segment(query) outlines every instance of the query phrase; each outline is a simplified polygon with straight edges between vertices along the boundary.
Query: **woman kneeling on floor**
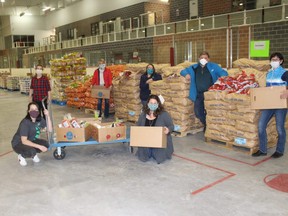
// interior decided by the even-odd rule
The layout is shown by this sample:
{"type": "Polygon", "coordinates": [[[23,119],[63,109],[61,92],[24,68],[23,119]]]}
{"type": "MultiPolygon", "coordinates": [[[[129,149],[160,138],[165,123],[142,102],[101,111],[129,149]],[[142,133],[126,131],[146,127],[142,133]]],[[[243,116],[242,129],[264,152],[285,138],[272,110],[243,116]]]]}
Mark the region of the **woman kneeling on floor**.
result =
{"type": "Polygon", "coordinates": [[[154,158],[157,162],[159,164],[163,162],[167,159],[171,159],[172,154],[174,150],[173,145],[171,134],[174,128],[174,125],[172,119],[168,113],[168,112],[164,111],[164,108],[160,101],[159,97],[156,95],[150,95],[147,102],[143,108],[143,111],[139,117],[137,124],[137,126],[146,126],[150,127],[157,126],[161,126],[165,128],[165,134],[167,134],[167,148],[155,148],[139,147],[136,154],[141,161],[145,162],[149,160],[149,158],[154,158]]]}
{"type": "Polygon", "coordinates": [[[52,125],[48,110],[44,108],[44,113],[46,117],[46,120],[40,115],[38,104],[34,102],[28,103],[28,108],[26,117],[20,122],[18,129],[12,140],[12,147],[14,151],[18,154],[18,159],[21,166],[27,166],[26,158],[32,158],[33,162],[37,163],[41,161],[40,160],[36,153],[46,152],[50,144],[45,140],[39,138],[40,134],[40,130],[46,128],[46,122],[47,120],[49,131],[52,132],[52,125]]]}

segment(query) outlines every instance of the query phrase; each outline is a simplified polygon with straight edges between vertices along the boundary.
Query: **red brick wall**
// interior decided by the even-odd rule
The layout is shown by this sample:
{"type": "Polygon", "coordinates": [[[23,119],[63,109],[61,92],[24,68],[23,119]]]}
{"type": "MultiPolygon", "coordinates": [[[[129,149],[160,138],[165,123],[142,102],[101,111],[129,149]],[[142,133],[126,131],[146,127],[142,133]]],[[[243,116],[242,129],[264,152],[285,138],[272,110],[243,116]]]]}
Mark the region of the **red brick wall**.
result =
{"type": "Polygon", "coordinates": [[[203,0],[203,16],[210,16],[220,14],[229,13],[231,12],[232,0],[221,0],[223,1],[215,0],[203,0]]]}

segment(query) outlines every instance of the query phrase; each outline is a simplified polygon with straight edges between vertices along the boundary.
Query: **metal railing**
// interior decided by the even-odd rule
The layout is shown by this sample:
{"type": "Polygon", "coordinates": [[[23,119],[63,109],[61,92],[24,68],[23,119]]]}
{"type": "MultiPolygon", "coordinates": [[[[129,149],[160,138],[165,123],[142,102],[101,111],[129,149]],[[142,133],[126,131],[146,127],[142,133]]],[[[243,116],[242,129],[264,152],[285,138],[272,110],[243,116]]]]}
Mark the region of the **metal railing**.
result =
{"type": "Polygon", "coordinates": [[[67,40],[60,42],[58,42],[48,45],[36,47],[32,47],[25,50],[25,54],[31,54],[41,52],[86,46],[121,41],[151,37],[160,36],[198,31],[221,28],[227,28],[236,26],[260,24],[272,22],[276,22],[288,20],[288,4],[282,4],[282,5],[252,10],[219,15],[188,20],[178,22],[168,23],[144,27],[117,32],[113,32],[105,34],[87,37],[71,40],[67,40]]]}

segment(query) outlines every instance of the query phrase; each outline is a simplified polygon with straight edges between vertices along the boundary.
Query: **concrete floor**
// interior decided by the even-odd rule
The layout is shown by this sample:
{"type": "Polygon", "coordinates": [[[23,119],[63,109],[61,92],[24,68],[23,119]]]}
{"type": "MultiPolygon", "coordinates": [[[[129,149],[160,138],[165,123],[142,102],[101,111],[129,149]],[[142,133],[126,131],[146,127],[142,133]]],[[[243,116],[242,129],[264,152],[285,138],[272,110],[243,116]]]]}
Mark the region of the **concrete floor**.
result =
{"type": "MultiPolygon", "coordinates": [[[[158,165],[153,160],[145,163],[139,161],[135,156],[128,151],[128,147],[122,144],[91,145],[70,147],[66,147],[66,157],[62,160],[55,160],[51,150],[45,153],[40,154],[41,162],[36,164],[29,160],[27,167],[21,167],[17,160],[17,156],[11,149],[10,141],[16,130],[20,121],[25,115],[28,102],[28,97],[17,92],[8,92],[0,89],[1,124],[0,141],[0,214],[4,216],[47,216],[93,216],[97,215],[106,216],[187,216],[195,215],[200,216],[249,216],[274,216],[288,216],[288,193],[273,189],[265,184],[264,178],[271,174],[288,173],[288,154],[278,159],[269,159],[269,157],[253,158],[246,153],[229,150],[213,145],[204,143],[203,132],[181,138],[173,137],[175,153],[171,161],[158,165]]],[[[60,122],[62,115],[69,112],[78,117],[89,117],[90,115],[76,109],[52,105],[54,123],[60,122]]],[[[269,149],[269,156],[273,153],[275,149],[269,149]]]]}

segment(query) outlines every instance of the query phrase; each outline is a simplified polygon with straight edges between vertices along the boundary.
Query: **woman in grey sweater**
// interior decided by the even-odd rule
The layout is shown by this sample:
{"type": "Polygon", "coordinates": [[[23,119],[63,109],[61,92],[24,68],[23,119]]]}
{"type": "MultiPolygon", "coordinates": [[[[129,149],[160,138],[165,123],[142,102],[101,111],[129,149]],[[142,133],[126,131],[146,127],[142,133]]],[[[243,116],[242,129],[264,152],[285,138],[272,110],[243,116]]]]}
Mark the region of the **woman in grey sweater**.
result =
{"type": "Polygon", "coordinates": [[[164,108],[160,101],[159,97],[156,95],[150,95],[145,106],[144,105],[143,111],[140,115],[136,126],[146,126],[150,127],[157,126],[161,126],[165,128],[164,132],[167,134],[167,148],[155,148],[139,147],[136,154],[141,161],[145,162],[149,160],[149,158],[154,158],[157,162],[159,164],[163,162],[167,159],[171,159],[172,154],[174,150],[173,145],[171,134],[174,128],[173,122],[168,112],[164,111],[164,108]]]}

